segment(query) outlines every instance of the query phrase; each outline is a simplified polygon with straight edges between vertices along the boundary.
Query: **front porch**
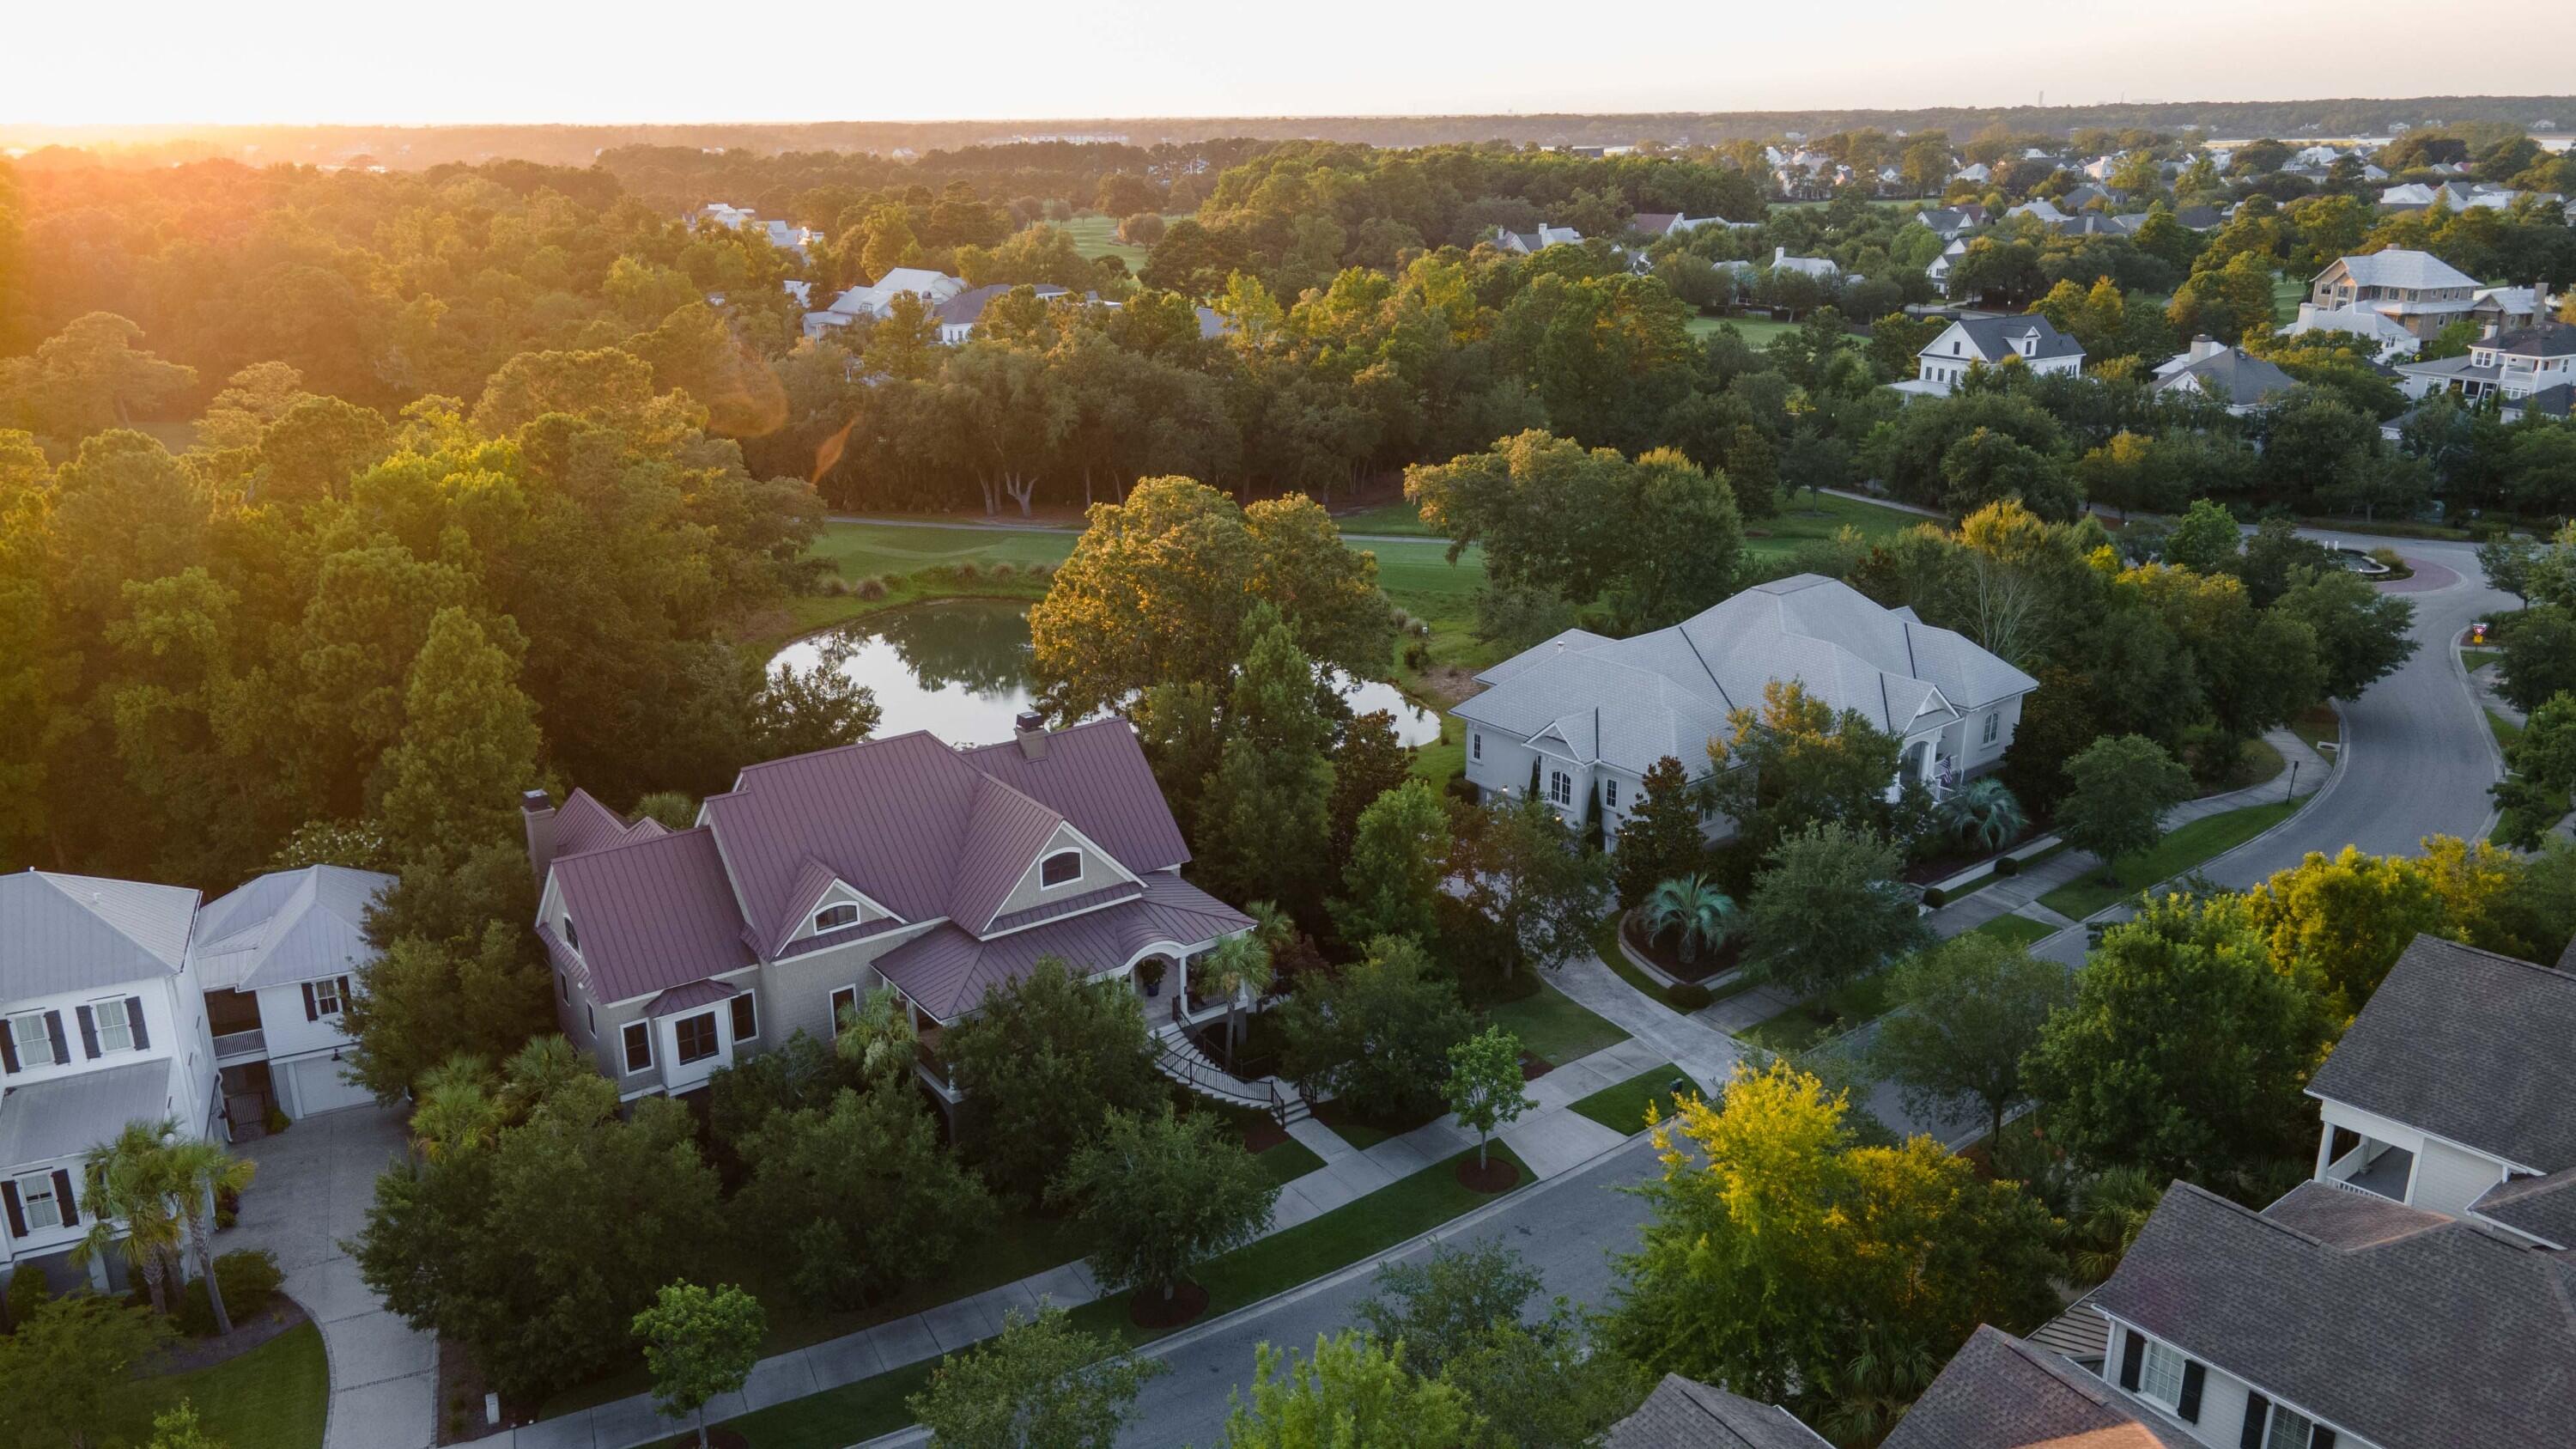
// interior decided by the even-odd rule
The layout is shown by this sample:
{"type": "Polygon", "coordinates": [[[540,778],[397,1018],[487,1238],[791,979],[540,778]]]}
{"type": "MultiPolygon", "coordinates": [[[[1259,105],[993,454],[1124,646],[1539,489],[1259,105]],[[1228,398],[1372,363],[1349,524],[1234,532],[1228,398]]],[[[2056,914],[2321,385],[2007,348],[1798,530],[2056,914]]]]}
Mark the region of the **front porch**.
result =
{"type": "MultiPolygon", "coordinates": [[[[1116,983],[1140,998],[1147,1024],[1164,1058],[1192,1050],[1190,1041],[1198,1030],[1225,1017],[1232,1002],[1227,995],[1200,992],[1193,968],[1217,945],[1212,940],[1187,948],[1170,945],[1149,949],[1115,970],[1096,974],[1093,984],[1116,983]]],[[[889,982],[913,1023],[916,1051],[916,1072],[925,1087],[951,1109],[964,1097],[951,1065],[942,1054],[945,1034],[965,1017],[944,1022],[889,982]]],[[[1246,1008],[1257,1011],[1262,1003],[1254,1000],[1246,1008]]]]}
{"type": "Polygon", "coordinates": [[[2371,1137],[2353,1129],[2330,1124],[2323,1130],[2317,1175],[2319,1180],[2374,1194],[2402,1204],[2409,1201],[2415,1158],[2413,1151],[2371,1137]]]}

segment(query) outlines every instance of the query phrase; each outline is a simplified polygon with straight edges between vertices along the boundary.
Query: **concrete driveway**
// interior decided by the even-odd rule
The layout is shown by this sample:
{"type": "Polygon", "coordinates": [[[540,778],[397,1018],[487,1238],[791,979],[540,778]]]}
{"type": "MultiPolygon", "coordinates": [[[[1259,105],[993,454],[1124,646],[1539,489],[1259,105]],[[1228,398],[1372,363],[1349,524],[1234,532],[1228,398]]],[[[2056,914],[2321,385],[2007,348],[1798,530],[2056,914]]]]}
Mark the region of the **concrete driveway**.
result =
{"type": "Polygon", "coordinates": [[[260,1164],[252,1187],[243,1194],[236,1226],[218,1239],[218,1251],[261,1247],[274,1252],[284,1273],[284,1289],[320,1325],[327,1353],[331,1399],[324,1449],[426,1449],[434,1442],[436,1418],[435,1341],[388,1312],[361,1279],[356,1265],[337,1244],[361,1231],[377,1174],[405,1149],[401,1115],[396,1110],[369,1106],[318,1115],[238,1150],[260,1164]]]}

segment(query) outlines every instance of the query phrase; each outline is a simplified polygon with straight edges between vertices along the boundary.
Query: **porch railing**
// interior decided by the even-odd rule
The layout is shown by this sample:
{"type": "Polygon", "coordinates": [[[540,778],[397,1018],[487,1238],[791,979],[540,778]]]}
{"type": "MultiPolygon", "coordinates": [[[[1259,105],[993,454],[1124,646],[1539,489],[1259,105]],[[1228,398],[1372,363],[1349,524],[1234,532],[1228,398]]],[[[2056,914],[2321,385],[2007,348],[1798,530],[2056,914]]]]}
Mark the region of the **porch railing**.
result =
{"type": "Polygon", "coordinates": [[[215,1061],[223,1062],[264,1055],[266,1051],[263,1029],[255,1028],[250,1030],[214,1036],[212,1042],[215,1061]]]}

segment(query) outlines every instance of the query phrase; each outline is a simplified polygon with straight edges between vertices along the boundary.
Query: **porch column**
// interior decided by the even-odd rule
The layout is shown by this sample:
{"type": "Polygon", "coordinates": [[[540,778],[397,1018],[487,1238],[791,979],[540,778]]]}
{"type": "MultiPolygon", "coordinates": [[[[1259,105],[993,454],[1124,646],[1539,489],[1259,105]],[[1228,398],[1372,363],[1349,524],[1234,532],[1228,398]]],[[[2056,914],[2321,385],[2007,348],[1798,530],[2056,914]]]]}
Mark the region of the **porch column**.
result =
{"type": "Polygon", "coordinates": [[[2329,1120],[2322,1127],[2316,1162],[2315,1179],[2321,1181],[2327,1179],[2332,1160],[2332,1147],[2336,1129],[2329,1120]]]}

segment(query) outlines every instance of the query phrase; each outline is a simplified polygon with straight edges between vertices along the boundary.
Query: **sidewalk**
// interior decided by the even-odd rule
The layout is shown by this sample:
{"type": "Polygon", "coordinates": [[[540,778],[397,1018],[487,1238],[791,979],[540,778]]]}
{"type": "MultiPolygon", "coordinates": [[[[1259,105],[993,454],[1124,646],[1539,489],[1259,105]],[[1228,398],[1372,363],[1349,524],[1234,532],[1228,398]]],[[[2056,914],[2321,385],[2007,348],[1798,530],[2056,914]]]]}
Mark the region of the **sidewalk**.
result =
{"type": "MultiPolygon", "coordinates": [[[[741,1392],[710,1401],[706,1416],[712,1424],[950,1353],[1001,1332],[1005,1313],[1033,1314],[1044,1303],[1070,1310],[1104,1296],[1085,1265],[1076,1262],[872,1328],[761,1360],[741,1392]]],[[[1570,1110],[1571,1103],[1671,1059],[1708,1085],[1726,1080],[1727,1070],[1695,1067],[1640,1034],[1562,1066],[1529,1083],[1525,1094],[1540,1104],[1494,1137],[1519,1155],[1537,1181],[1563,1175],[1630,1137],[1570,1110]]],[[[1291,1125],[1289,1135],[1322,1157],[1324,1165],[1284,1185],[1265,1236],[1286,1230],[1475,1146],[1475,1133],[1446,1117],[1362,1151],[1313,1118],[1291,1125]]],[[[493,1449],[629,1449],[675,1435],[682,1427],[659,1415],[645,1394],[495,1434],[479,1442],[493,1449]]]]}

